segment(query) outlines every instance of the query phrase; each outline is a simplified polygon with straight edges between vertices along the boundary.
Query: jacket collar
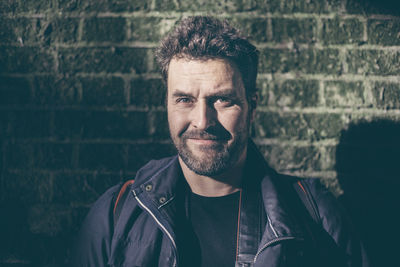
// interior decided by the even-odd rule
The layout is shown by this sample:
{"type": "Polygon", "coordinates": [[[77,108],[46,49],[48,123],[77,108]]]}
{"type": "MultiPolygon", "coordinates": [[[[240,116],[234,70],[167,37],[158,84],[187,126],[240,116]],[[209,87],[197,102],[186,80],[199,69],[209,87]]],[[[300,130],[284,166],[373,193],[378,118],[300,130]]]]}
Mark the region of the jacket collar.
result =
{"type": "MultiPolygon", "coordinates": [[[[244,176],[243,192],[259,192],[261,187],[261,194],[262,202],[266,216],[266,224],[264,234],[261,242],[268,242],[274,239],[288,236],[293,237],[300,238],[304,237],[304,231],[291,211],[289,206],[285,197],[289,185],[284,182],[281,176],[268,166],[260,152],[252,140],[249,140],[248,153],[245,166],[244,176]]],[[[181,195],[182,191],[187,190],[188,186],[184,177],[178,160],[178,156],[168,158],[157,161],[152,161],[138,171],[134,184],[132,188],[137,196],[146,198],[157,211],[158,209],[171,225],[173,230],[176,225],[175,218],[179,201],[184,200],[181,195]]]]}

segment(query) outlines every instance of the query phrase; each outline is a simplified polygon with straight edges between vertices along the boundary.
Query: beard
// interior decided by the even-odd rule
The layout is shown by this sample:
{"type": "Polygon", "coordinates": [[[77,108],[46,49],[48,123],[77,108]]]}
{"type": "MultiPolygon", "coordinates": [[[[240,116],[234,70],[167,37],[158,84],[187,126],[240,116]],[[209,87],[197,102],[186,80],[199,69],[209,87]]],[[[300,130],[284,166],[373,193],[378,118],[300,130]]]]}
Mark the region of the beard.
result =
{"type": "Polygon", "coordinates": [[[207,176],[211,177],[216,176],[226,171],[237,163],[245,148],[246,148],[248,136],[248,127],[245,127],[236,133],[235,139],[229,144],[228,141],[232,140],[231,134],[221,126],[210,128],[205,131],[193,130],[184,132],[180,135],[171,137],[180,157],[189,169],[199,175],[207,176]],[[214,140],[215,142],[210,145],[196,145],[196,151],[193,151],[188,144],[188,139],[193,139],[214,140]]]}

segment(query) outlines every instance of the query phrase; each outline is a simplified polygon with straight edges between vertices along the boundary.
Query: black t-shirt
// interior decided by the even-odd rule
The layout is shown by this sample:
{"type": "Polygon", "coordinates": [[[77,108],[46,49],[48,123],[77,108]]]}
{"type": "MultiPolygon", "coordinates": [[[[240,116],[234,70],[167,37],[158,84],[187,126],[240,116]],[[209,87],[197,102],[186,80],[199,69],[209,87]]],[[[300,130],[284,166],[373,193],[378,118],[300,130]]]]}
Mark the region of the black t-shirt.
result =
{"type": "Polygon", "coordinates": [[[220,197],[205,197],[191,193],[189,201],[189,218],[199,245],[201,262],[200,266],[205,267],[233,267],[235,264],[237,241],[237,233],[240,196],[240,191],[228,195],[220,197]]]}

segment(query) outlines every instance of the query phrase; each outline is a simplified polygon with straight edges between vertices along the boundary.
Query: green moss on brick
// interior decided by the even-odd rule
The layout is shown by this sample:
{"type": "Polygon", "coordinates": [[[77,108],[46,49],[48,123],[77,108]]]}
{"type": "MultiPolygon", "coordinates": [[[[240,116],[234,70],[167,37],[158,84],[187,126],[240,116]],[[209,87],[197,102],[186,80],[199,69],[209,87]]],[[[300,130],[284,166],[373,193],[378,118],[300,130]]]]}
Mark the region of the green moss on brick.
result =
{"type": "Polygon", "coordinates": [[[14,14],[22,12],[26,12],[30,14],[45,12],[49,10],[54,9],[54,1],[47,1],[27,0],[2,0],[4,1],[0,1],[0,13],[9,13],[14,14]]]}
{"type": "Polygon", "coordinates": [[[136,41],[143,41],[156,42],[160,41],[164,34],[168,32],[174,25],[175,19],[162,18],[154,17],[135,17],[130,19],[131,26],[130,27],[131,35],[129,40],[136,41]]]}
{"type": "Polygon", "coordinates": [[[349,73],[368,75],[380,75],[384,76],[389,75],[400,75],[400,52],[395,50],[349,50],[347,56],[347,61],[349,73]]]}
{"type": "Polygon", "coordinates": [[[359,81],[358,82],[336,81],[328,81],[324,83],[324,92],[325,102],[327,106],[332,107],[362,107],[369,106],[373,103],[367,97],[365,92],[366,90],[364,83],[359,81]]]}
{"type": "Polygon", "coordinates": [[[144,11],[149,11],[151,4],[151,0],[136,1],[128,0],[120,0],[116,1],[110,0],[87,0],[83,1],[79,0],[59,0],[58,3],[58,8],[63,11],[68,11],[101,12],[121,12],[144,11]]]}
{"type": "Polygon", "coordinates": [[[293,42],[298,43],[311,43],[315,41],[316,23],[315,19],[297,19],[277,18],[272,19],[273,39],[274,42],[281,43],[293,42]]]}
{"type": "Polygon", "coordinates": [[[318,73],[331,74],[338,75],[343,71],[339,57],[339,51],[335,49],[301,49],[297,50],[283,49],[268,49],[261,49],[260,60],[260,72],[269,73],[273,73],[277,72],[284,73],[290,72],[307,73],[317,74],[318,73]]]}
{"type": "Polygon", "coordinates": [[[375,82],[373,85],[373,94],[375,98],[375,103],[377,107],[385,109],[400,109],[400,83],[382,82],[375,82]]]}
{"type": "Polygon", "coordinates": [[[342,19],[338,17],[332,19],[322,19],[322,34],[321,39],[324,44],[346,44],[359,43],[363,41],[363,24],[360,20],[356,19],[342,19]]]}
{"type": "Polygon", "coordinates": [[[2,53],[0,53],[0,73],[31,73],[50,72],[54,71],[54,58],[49,49],[34,47],[2,47],[2,53]]]}
{"type": "Polygon", "coordinates": [[[232,19],[233,25],[237,25],[238,28],[247,36],[249,36],[249,40],[253,42],[263,42],[270,41],[267,35],[267,26],[268,22],[267,19],[263,18],[234,18],[232,19]]]}
{"type": "Polygon", "coordinates": [[[79,79],[82,87],[82,105],[89,106],[121,106],[126,104],[124,86],[124,82],[122,78],[116,77],[112,77],[108,78],[87,78],[79,79]]]}
{"type": "Polygon", "coordinates": [[[260,93],[260,98],[259,105],[267,106],[290,107],[310,107],[318,105],[319,97],[319,85],[318,81],[314,80],[284,80],[278,81],[263,81],[260,93]]]}
{"type": "Polygon", "coordinates": [[[148,69],[147,64],[147,57],[148,49],[140,48],[109,47],[107,48],[72,48],[60,49],[59,53],[60,71],[62,72],[75,73],[79,72],[94,73],[106,72],[107,73],[114,73],[118,72],[125,73],[140,73],[144,72],[148,69]]]}
{"type": "Polygon", "coordinates": [[[400,45],[400,20],[396,19],[387,20],[371,19],[368,22],[368,43],[372,44],[388,46],[400,45]]]}
{"type": "Polygon", "coordinates": [[[341,0],[327,0],[323,1],[317,0],[302,1],[296,0],[267,0],[265,4],[270,6],[269,9],[271,12],[288,13],[325,13],[335,11],[341,10],[341,0]]]}
{"type": "Polygon", "coordinates": [[[166,88],[164,84],[161,79],[146,79],[140,78],[132,80],[131,85],[131,104],[136,106],[143,107],[164,107],[166,102],[166,88]]]}
{"type": "Polygon", "coordinates": [[[125,36],[126,30],[125,28],[126,22],[125,18],[100,18],[94,17],[96,18],[90,18],[85,20],[82,39],[89,42],[120,42],[125,40],[125,36]]]}

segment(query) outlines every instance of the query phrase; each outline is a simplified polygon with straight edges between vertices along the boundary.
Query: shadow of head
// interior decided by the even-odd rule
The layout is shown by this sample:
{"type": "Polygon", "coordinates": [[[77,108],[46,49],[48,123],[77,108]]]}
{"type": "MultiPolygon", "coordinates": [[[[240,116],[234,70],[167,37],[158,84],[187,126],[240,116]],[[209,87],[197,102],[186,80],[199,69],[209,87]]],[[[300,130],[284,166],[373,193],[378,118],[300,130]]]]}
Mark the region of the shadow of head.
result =
{"type": "Polygon", "coordinates": [[[400,13],[400,1],[396,0],[347,0],[347,5],[351,7],[355,7],[357,10],[361,10],[366,13],[369,14],[380,14],[395,15],[399,15],[400,13]]]}
{"type": "Polygon", "coordinates": [[[379,120],[371,122],[362,122],[350,125],[348,129],[343,131],[336,152],[336,169],[340,185],[344,192],[341,198],[351,215],[354,223],[361,234],[373,262],[379,263],[379,266],[392,266],[394,260],[398,261],[398,257],[395,257],[400,236],[400,123],[387,120],[379,120]]]}

